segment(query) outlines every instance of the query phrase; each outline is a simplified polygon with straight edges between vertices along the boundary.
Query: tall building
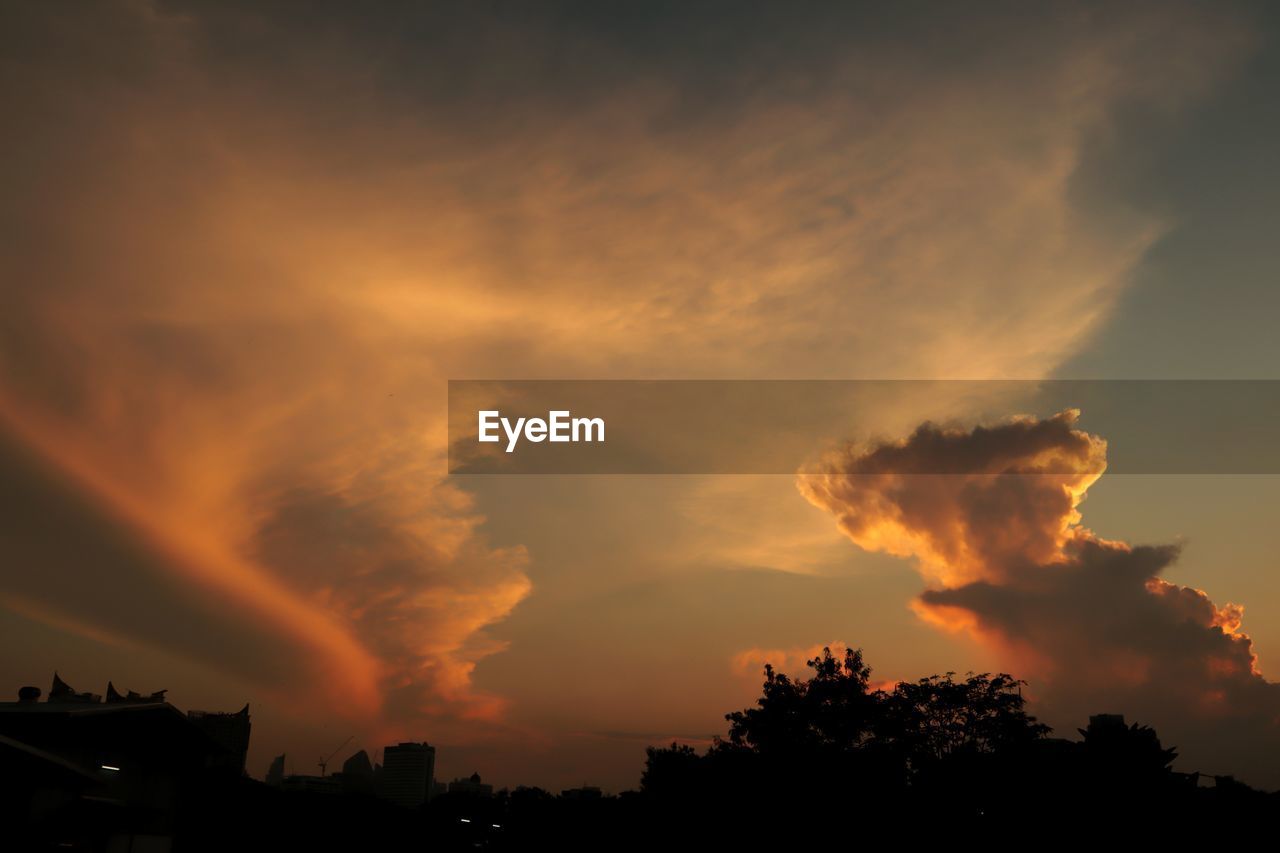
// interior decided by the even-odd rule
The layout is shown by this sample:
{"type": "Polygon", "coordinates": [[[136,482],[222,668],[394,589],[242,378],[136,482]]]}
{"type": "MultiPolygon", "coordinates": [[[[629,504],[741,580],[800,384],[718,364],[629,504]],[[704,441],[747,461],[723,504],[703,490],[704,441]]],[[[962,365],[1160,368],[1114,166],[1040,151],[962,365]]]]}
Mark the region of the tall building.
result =
{"type": "Polygon", "coordinates": [[[379,775],[378,792],[380,797],[407,808],[418,808],[430,798],[434,780],[435,748],[427,743],[407,742],[385,747],[381,773],[379,775]]]}
{"type": "Polygon", "coordinates": [[[285,772],[284,773],[286,755],[282,754],[274,758],[267,772],[265,780],[266,784],[279,787],[284,780],[285,772]]]}
{"type": "Polygon", "coordinates": [[[345,761],[340,775],[343,791],[347,793],[359,793],[364,794],[373,793],[375,782],[374,767],[365,750],[360,750],[345,761]]]}

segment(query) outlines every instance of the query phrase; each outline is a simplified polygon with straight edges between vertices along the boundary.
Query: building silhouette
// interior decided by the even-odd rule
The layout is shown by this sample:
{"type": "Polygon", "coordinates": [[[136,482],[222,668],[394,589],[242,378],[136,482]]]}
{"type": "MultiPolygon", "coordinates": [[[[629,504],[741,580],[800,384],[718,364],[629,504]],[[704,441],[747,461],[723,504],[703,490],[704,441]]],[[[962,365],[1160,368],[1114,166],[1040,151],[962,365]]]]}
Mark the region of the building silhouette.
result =
{"type": "Polygon", "coordinates": [[[294,774],[285,776],[281,784],[281,789],[290,792],[312,794],[337,795],[344,792],[342,780],[337,775],[323,776],[294,774]]]}
{"type": "Polygon", "coordinates": [[[272,786],[278,787],[282,784],[285,774],[285,763],[286,755],[282,754],[274,758],[266,774],[265,783],[272,786]]]}
{"type": "Polygon", "coordinates": [[[241,773],[245,772],[250,733],[249,707],[247,703],[239,712],[227,712],[187,711],[187,717],[189,721],[225,749],[225,756],[222,760],[228,768],[236,769],[241,773]]]}
{"type": "Polygon", "coordinates": [[[343,792],[351,794],[373,794],[375,787],[375,769],[366,751],[362,749],[347,759],[343,764],[339,775],[343,792]]]}
{"type": "Polygon", "coordinates": [[[378,779],[378,796],[407,808],[415,809],[420,807],[432,797],[436,751],[434,747],[425,742],[405,742],[385,748],[382,766],[378,779]]]}
{"type": "Polygon", "coordinates": [[[243,768],[251,729],[248,705],[233,713],[183,712],[167,701],[163,690],[148,694],[119,691],[109,682],[105,696],[73,689],[55,673],[47,699],[42,702],[39,687],[22,687],[17,702],[0,702],[0,799],[24,830],[57,846],[67,846],[67,834],[89,826],[109,849],[138,849],[141,844],[159,849],[172,840],[183,799],[211,784],[233,787],[248,780],[243,768]]]}
{"type": "Polygon", "coordinates": [[[490,797],[494,794],[492,785],[483,783],[478,773],[474,773],[469,777],[456,779],[449,783],[448,789],[449,793],[456,793],[484,797],[490,797]]]}
{"type": "Polygon", "coordinates": [[[41,703],[39,687],[22,687],[17,702],[0,702],[0,734],[93,771],[113,768],[123,776],[145,768],[170,766],[244,774],[251,727],[248,704],[236,712],[224,713],[193,711],[185,713],[165,700],[166,690],[144,695],[131,691],[121,694],[109,681],[105,701],[100,694],[75,691],[55,673],[47,699],[41,703]]]}
{"type": "Polygon", "coordinates": [[[596,786],[582,785],[584,786],[562,790],[560,795],[562,799],[574,801],[586,801],[599,800],[603,798],[603,794],[602,789],[596,786]]]}

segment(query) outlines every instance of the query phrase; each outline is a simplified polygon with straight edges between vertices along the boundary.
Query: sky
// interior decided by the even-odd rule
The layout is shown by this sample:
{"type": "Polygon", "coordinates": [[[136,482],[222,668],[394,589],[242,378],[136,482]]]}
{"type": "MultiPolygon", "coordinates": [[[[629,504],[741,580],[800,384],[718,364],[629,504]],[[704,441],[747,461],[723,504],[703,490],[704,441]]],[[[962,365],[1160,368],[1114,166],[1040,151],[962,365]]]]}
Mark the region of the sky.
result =
{"type": "MultiPolygon", "coordinates": [[[[809,379],[1274,378],[1280,355],[1272,329],[1280,256],[1267,224],[1277,189],[1279,21],[1264,4],[641,4],[239,4],[113,0],[75,8],[8,4],[0,31],[0,99],[10,120],[0,167],[0,613],[0,692],[48,683],[54,669],[78,689],[167,689],[180,708],[253,709],[252,774],[285,751],[290,772],[306,773],[348,737],[370,752],[407,738],[438,744],[440,772],[512,785],[635,787],[648,743],[705,743],[724,730],[723,715],[754,701],[764,660],[794,672],[822,644],[859,646],[882,683],[950,671],[1008,670],[1027,680],[1034,712],[1068,734],[1092,711],[1121,711],[1170,733],[1185,766],[1280,787],[1266,722],[1280,650],[1275,476],[1114,475],[1061,482],[1017,549],[982,550],[985,528],[960,496],[942,508],[970,519],[964,543],[941,545],[931,514],[912,516],[895,545],[868,533],[869,511],[910,495],[826,489],[796,476],[449,477],[446,461],[448,379],[809,379]],[[1228,714],[1158,690],[1197,655],[1255,662],[1224,675],[1228,714]],[[1154,627],[1113,647],[1078,641],[1108,629],[1087,620],[1089,593],[1154,627]],[[1271,753],[1226,742],[1243,714],[1271,753]],[[1009,614],[1031,614],[1063,631],[1029,636],[1009,614]],[[1073,583],[1046,593],[1024,564],[1073,583]],[[1172,601],[1195,631],[1166,631],[1172,601]]],[[[904,441],[928,417],[967,418],[955,401],[926,400],[876,414],[881,433],[904,441]]],[[[1044,434],[1071,447],[1108,438],[1086,410],[1071,424],[1040,412],[1044,434]]],[[[973,422],[947,439],[961,457],[971,449],[973,422]]],[[[831,460],[834,481],[865,459],[831,460]]],[[[1009,426],[1009,461],[1028,461],[1009,426]]]]}

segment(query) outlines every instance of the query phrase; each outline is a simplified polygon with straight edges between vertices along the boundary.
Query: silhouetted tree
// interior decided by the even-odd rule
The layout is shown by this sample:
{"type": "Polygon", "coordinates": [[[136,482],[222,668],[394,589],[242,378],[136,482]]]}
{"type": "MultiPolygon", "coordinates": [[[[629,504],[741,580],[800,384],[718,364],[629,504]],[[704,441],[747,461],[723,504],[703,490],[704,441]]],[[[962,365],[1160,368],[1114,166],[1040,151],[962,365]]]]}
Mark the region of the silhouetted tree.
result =
{"type": "Polygon", "coordinates": [[[681,797],[696,794],[702,775],[699,768],[703,760],[693,747],[672,741],[671,747],[647,747],[646,752],[646,764],[641,776],[641,790],[646,793],[667,797],[681,797]]]}
{"type": "Polygon", "coordinates": [[[1110,715],[1098,715],[1091,718],[1088,727],[1078,730],[1083,738],[1084,755],[1097,772],[1105,774],[1112,780],[1129,784],[1145,782],[1170,776],[1172,763],[1177,757],[1176,749],[1163,747],[1154,728],[1137,724],[1125,725],[1123,718],[1110,715]]]}
{"type": "Polygon", "coordinates": [[[847,649],[843,659],[838,659],[825,647],[822,654],[806,662],[814,674],[810,679],[794,681],[766,665],[762,694],[756,707],[726,714],[730,725],[727,744],[764,752],[822,749],[827,750],[852,750],[861,747],[874,732],[881,712],[879,698],[868,690],[870,670],[863,662],[861,650],[847,649]]]}
{"type": "Polygon", "coordinates": [[[793,680],[766,665],[762,694],[755,707],[725,715],[731,726],[724,746],[768,753],[892,752],[910,764],[941,760],[959,752],[985,753],[1028,744],[1050,732],[1025,711],[1021,682],[1008,675],[984,673],[957,680],[954,673],[899,684],[890,692],[869,690],[870,669],[865,663],[860,650],[848,649],[840,660],[825,647],[821,655],[807,662],[813,674],[808,680],[793,680]]]}
{"type": "Polygon", "coordinates": [[[1023,683],[1006,674],[972,674],[958,682],[952,672],[942,676],[936,675],[913,682],[901,682],[884,699],[880,736],[899,745],[913,764],[929,761],[939,761],[961,753],[988,753],[1025,746],[1051,731],[1024,710],[1023,683]]]}
{"type": "Polygon", "coordinates": [[[840,657],[827,649],[808,662],[810,677],[793,679],[766,664],[761,694],[755,706],[725,715],[730,731],[704,754],[678,744],[649,750],[643,781],[645,800],[660,826],[681,828],[706,842],[760,845],[762,832],[779,833],[778,844],[791,845],[791,829],[816,814],[872,815],[883,824],[912,820],[912,826],[986,828],[995,832],[1052,825],[1092,830],[1115,826],[1172,827],[1192,815],[1208,827],[1218,816],[1257,820],[1278,804],[1276,797],[1219,779],[1212,789],[1200,789],[1196,775],[1172,772],[1176,751],[1164,748],[1153,729],[1106,715],[1093,717],[1080,742],[1046,738],[1051,730],[1026,711],[1022,682],[1007,674],[937,675],[875,691],[860,650],[849,649],[840,657]],[[728,825],[713,818],[724,815],[761,816],[761,820],[728,825]]]}

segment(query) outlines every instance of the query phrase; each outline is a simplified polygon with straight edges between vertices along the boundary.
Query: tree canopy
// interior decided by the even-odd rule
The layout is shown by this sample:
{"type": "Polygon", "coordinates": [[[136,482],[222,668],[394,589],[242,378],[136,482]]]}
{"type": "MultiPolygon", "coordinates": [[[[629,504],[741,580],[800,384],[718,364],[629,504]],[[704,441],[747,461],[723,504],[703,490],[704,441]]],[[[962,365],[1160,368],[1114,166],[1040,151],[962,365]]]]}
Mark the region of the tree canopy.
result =
{"type": "Polygon", "coordinates": [[[717,749],[745,749],[760,753],[857,752],[863,751],[895,754],[911,768],[959,753],[986,753],[1027,744],[1047,734],[1050,730],[1025,711],[1020,681],[1007,674],[971,674],[958,680],[954,672],[897,684],[890,690],[870,689],[870,671],[860,649],[847,649],[841,659],[824,647],[822,654],[806,662],[812,673],[808,679],[792,679],[765,665],[762,694],[754,707],[725,715],[730,725],[727,738],[717,743],[717,749]]]}
{"type": "Polygon", "coordinates": [[[1095,815],[1141,804],[1172,809],[1196,792],[1195,777],[1170,770],[1177,751],[1165,748],[1151,728],[1126,724],[1119,715],[1095,715],[1079,742],[1049,738],[1050,729],[1027,712],[1022,681],[1006,673],[947,673],[877,688],[860,649],[848,649],[839,655],[826,648],[808,662],[806,677],[791,677],[766,664],[760,696],[753,706],[725,714],[729,730],[702,753],[680,743],[649,748],[641,789],[654,803],[666,803],[691,821],[702,806],[750,811],[759,808],[772,815],[804,814],[815,808],[842,810],[854,804],[868,814],[905,817],[928,812],[936,820],[1024,820],[1060,803],[1087,800],[1095,815]]]}

